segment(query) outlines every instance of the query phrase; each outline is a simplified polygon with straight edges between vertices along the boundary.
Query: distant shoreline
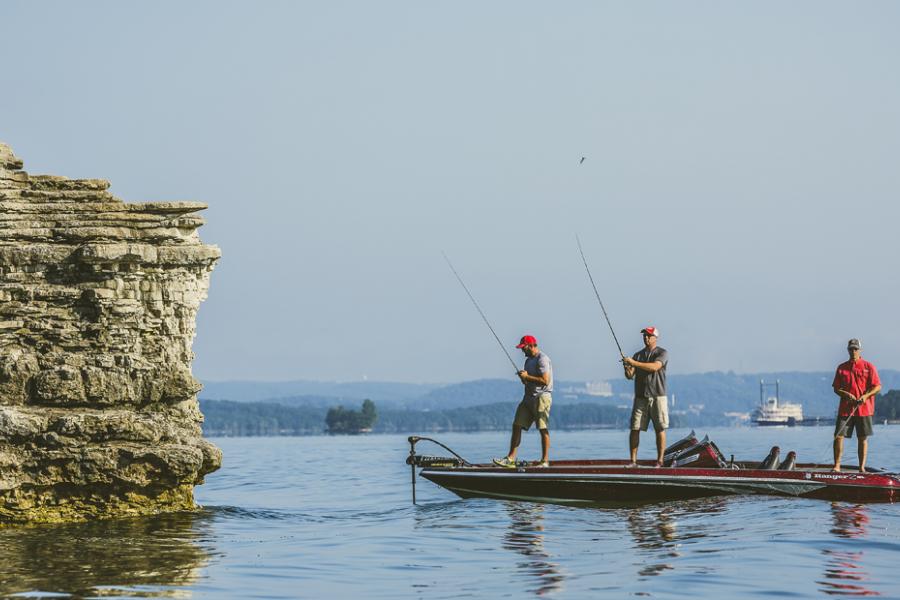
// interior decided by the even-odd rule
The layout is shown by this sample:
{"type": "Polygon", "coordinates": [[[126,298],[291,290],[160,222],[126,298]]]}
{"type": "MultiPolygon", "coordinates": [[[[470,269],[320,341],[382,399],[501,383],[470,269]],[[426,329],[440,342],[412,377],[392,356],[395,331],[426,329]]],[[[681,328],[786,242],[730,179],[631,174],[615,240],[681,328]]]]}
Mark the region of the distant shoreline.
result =
{"type": "MultiPolygon", "coordinates": [[[[415,434],[424,435],[453,433],[470,434],[492,432],[499,432],[506,433],[508,429],[502,428],[467,430],[456,429],[401,431],[376,431],[354,434],[332,434],[324,431],[303,433],[289,432],[274,434],[257,434],[237,435],[214,431],[204,431],[204,436],[211,438],[273,437],[313,437],[317,436],[334,437],[344,436],[348,437],[415,434]]],[[[615,430],[625,432],[629,430],[625,427],[598,425],[597,426],[561,427],[553,429],[553,431],[575,432],[585,431],[615,430]]],[[[794,427],[776,426],[737,425],[733,427],[743,429],[802,429],[819,427],[831,429],[832,423],[821,422],[823,423],[794,427]]],[[[900,419],[876,423],[876,426],[893,426],[900,425],[900,419]]],[[[689,426],[679,426],[680,430],[690,428],[689,426]]]]}
{"type": "MultiPolygon", "coordinates": [[[[372,433],[396,433],[508,431],[517,404],[521,397],[521,383],[505,380],[480,380],[430,390],[422,396],[408,396],[391,400],[372,399],[377,413],[372,433]]],[[[245,400],[200,398],[200,407],[205,418],[204,435],[226,437],[263,436],[325,435],[328,411],[340,406],[351,412],[360,409],[365,399],[327,395],[328,389],[319,389],[320,394],[249,400],[243,388],[234,391],[234,395],[245,400]]],[[[758,379],[715,373],[683,379],[673,378],[670,384],[670,427],[749,426],[750,413],[760,402],[758,379]]],[[[551,428],[558,430],[626,429],[630,420],[631,382],[610,382],[605,386],[575,382],[557,382],[551,417],[551,428]],[[595,393],[600,386],[604,393],[595,393]]],[[[826,374],[778,373],[782,398],[801,404],[806,415],[817,415],[820,425],[831,426],[838,407],[826,374]]],[[[889,371],[882,375],[883,387],[891,391],[877,397],[875,422],[900,421],[900,372],[889,371]]],[[[819,423],[799,422],[796,426],[813,426],[819,423]]],[[[357,389],[362,394],[379,389],[357,389]]],[[[218,390],[226,395],[230,390],[218,390]]]]}

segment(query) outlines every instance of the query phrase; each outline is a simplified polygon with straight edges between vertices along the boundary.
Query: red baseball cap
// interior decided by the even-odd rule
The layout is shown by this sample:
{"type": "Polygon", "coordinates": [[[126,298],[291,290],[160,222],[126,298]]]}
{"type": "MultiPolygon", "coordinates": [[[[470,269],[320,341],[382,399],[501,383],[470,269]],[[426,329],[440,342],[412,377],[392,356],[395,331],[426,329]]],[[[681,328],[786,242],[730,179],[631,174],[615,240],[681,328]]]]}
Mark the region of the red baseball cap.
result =
{"type": "Polygon", "coordinates": [[[646,333],[651,336],[659,337],[660,333],[659,329],[655,327],[651,326],[650,326],[643,328],[641,331],[642,334],[646,333]]]}
{"type": "Polygon", "coordinates": [[[520,343],[516,347],[520,349],[528,345],[537,345],[537,339],[533,336],[529,335],[525,335],[520,339],[520,343]]]}

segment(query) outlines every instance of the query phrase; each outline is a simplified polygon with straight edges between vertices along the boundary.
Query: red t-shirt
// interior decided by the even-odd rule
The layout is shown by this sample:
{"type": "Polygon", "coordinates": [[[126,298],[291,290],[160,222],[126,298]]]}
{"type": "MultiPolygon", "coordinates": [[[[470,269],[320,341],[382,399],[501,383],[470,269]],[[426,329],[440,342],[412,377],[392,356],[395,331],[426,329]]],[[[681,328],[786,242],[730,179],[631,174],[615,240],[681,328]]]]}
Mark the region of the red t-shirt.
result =
{"type": "MultiPolygon", "coordinates": [[[[871,363],[861,358],[855,361],[848,360],[837,367],[833,383],[835,389],[846,391],[858,398],[870,388],[881,385],[876,367],[871,363]]],[[[855,415],[860,416],[872,416],[874,412],[874,396],[871,396],[861,405],[855,415]]],[[[849,416],[856,404],[842,397],[839,408],[839,416],[849,416]]]]}

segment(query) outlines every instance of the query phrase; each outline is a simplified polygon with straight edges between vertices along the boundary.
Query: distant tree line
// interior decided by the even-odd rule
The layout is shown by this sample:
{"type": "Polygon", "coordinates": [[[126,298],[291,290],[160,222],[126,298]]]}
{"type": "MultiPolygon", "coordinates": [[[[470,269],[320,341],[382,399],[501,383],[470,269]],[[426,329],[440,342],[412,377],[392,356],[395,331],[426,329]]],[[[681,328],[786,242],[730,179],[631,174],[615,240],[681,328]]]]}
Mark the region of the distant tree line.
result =
{"type": "MultiPolygon", "coordinates": [[[[374,403],[370,400],[363,401],[361,410],[350,410],[342,407],[290,406],[276,403],[242,402],[202,399],[200,403],[205,419],[203,426],[204,434],[211,436],[248,436],[303,435],[329,433],[354,433],[370,429],[377,433],[418,433],[454,431],[467,432],[490,430],[509,430],[516,407],[516,402],[504,402],[441,410],[394,409],[377,411],[374,403]]],[[[551,429],[627,428],[630,411],[627,407],[590,403],[568,404],[560,401],[551,411],[551,429]]],[[[891,390],[877,399],[874,418],[876,422],[900,420],[900,390],[891,390]]],[[[679,414],[672,411],[670,417],[670,427],[699,427],[724,424],[721,417],[705,413],[693,414],[679,414]]]]}
{"type": "Polygon", "coordinates": [[[890,390],[885,394],[877,398],[875,404],[875,412],[873,420],[877,422],[881,422],[885,420],[893,421],[900,420],[900,390],[890,390]]]}
{"type": "Polygon", "coordinates": [[[204,434],[210,436],[264,436],[323,434],[326,409],[311,407],[297,408],[274,403],[238,402],[223,400],[210,400],[200,399],[200,408],[204,415],[203,430],[204,434]]]}
{"type": "MultiPolygon", "coordinates": [[[[248,436],[303,435],[330,433],[356,433],[370,429],[377,433],[413,433],[459,431],[509,430],[517,403],[496,403],[471,407],[431,411],[395,409],[376,412],[376,406],[370,401],[364,402],[361,410],[349,410],[341,406],[326,409],[314,407],[297,407],[268,403],[201,400],[201,409],[206,417],[203,426],[204,434],[211,436],[248,436]]],[[[630,410],[610,405],[586,404],[564,405],[553,408],[551,416],[551,429],[617,428],[623,429],[628,426],[630,410]]],[[[684,416],[672,414],[670,418],[671,427],[685,426],[684,416]]],[[[703,425],[692,420],[691,425],[703,425]]]]}
{"type": "Polygon", "coordinates": [[[349,410],[341,406],[334,407],[329,409],[326,415],[325,422],[328,433],[335,434],[349,434],[366,432],[371,431],[378,417],[375,405],[371,400],[367,399],[362,403],[361,411],[349,410]]]}
{"type": "MultiPolygon", "coordinates": [[[[460,431],[465,432],[491,430],[510,430],[517,403],[494,403],[479,406],[442,410],[426,411],[398,410],[384,411],[376,431],[388,433],[460,431]]],[[[612,405],[579,404],[552,407],[550,424],[552,429],[567,429],[608,427],[613,428],[626,426],[630,412],[612,405]]]]}

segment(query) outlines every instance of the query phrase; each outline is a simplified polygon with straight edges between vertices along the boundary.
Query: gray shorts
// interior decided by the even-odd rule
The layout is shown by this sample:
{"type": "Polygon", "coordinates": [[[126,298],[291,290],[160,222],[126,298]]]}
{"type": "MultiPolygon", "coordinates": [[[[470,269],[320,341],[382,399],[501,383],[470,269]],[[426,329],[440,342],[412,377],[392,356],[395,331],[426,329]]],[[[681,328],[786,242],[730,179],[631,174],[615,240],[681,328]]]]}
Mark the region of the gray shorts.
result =
{"type": "Polygon", "coordinates": [[[633,431],[647,431],[651,420],[653,421],[655,431],[660,432],[668,428],[669,424],[667,405],[667,396],[660,396],[656,397],[634,397],[630,428],[633,431]]]}
{"type": "Polygon", "coordinates": [[[873,435],[873,420],[872,416],[851,416],[849,420],[845,417],[838,416],[835,425],[835,437],[838,433],[838,430],[846,419],[848,421],[842,435],[843,437],[852,438],[854,429],[856,430],[858,437],[863,438],[873,435]]]}

